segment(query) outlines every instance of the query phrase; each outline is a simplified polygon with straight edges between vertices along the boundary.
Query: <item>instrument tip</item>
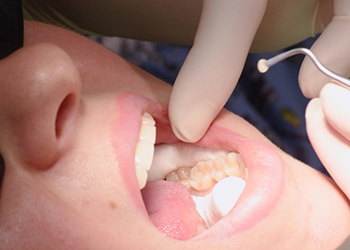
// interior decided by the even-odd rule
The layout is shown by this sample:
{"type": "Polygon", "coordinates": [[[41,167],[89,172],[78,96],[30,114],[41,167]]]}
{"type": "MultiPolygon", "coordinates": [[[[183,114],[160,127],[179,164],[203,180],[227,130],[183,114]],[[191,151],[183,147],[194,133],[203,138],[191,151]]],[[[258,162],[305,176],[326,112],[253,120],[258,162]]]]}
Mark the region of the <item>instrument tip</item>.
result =
{"type": "Polygon", "coordinates": [[[266,60],[264,59],[260,59],[258,62],[257,67],[259,71],[259,72],[264,73],[268,71],[269,67],[265,64],[266,60]]]}

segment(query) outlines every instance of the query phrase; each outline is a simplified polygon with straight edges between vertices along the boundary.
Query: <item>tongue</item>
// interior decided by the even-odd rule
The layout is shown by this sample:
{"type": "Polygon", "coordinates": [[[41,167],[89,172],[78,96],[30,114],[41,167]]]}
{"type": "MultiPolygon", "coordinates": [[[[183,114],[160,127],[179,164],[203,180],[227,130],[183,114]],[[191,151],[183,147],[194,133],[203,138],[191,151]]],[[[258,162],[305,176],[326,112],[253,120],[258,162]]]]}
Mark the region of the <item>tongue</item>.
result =
{"type": "Polygon", "coordinates": [[[142,191],[143,200],[150,218],[154,225],[165,235],[178,240],[187,240],[197,235],[206,229],[205,222],[196,210],[196,206],[188,191],[186,190],[185,186],[179,183],[163,181],[156,181],[152,182],[148,182],[146,186],[142,191]]]}

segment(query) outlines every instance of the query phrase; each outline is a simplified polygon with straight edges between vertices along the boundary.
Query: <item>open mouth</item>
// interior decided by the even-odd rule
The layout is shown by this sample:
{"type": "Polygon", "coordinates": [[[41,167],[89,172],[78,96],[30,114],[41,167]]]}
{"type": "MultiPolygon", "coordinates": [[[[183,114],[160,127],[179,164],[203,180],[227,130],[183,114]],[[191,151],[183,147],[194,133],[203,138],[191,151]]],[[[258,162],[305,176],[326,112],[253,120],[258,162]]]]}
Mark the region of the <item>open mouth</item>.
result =
{"type": "Polygon", "coordinates": [[[212,125],[205,136],[198,142],[194,144],[181,143],[172,133],[165,108],[156,103],[132,93],[122,93],[118,98],[123,124],[118,124],[117,128],[118,137],[125,126],[137,133],[133,136],[126,139],[135,141],[135,147],[122,150],[119,143],[117,152],[128,150],[129,155],[135,155],[134,161],[124,158],[124,166],[134,165],[135,171],[131,171],[126,168],[122,171],[123,178],[140,209],[146,211],[153,224],[164,234],[172,238],[180,240],[220,239],[226,238],[249,229],[267,216],[277,203],[282,192],[284,181],[284,168],[282,159],[277,152],[265,144],[248,139],[233,132],[217,125],[212,125]],[[136,188],[141,189],[142,201],[138,194],[136,188]]]}

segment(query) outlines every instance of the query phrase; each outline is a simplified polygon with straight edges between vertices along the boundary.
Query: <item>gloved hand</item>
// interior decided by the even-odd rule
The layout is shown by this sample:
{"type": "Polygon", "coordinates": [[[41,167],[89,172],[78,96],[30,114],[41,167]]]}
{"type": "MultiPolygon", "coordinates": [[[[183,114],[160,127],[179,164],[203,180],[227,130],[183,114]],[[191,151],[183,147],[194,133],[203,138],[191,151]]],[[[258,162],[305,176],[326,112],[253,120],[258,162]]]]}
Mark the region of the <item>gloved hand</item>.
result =
{"type": "MultiPolygon", "coordinates": [[[[157,0],[150,1],[138,0],[103,0],[99,1],[89,0],[22,0],[25,18],[46,21],[73,29],[83,33],[91,33],[110,36],[121,36],[145,40],[183,44],[194,44],[176,82],[169,105],[169,114],[173,129],[177,136],[184,141],[196,141],[202,137],[211,122],[225,103],[235,86],[242,69],[248,51],[257,52],[265,52],[283,48],[296,43],[321,31],[329,24],[333,16],[333,0],[292,0],[276,1],[262,0],[258,1],[252,0],[192,0],[163,1],[157,0]],[[199,19],[200,23],[197,32],[199,19]]],[[[331,58],[330,63],[337,61],[337,65],[343,65],[348,69],[346,62],[339,58],[347,58],[349,53],[341,50],[350,40],[342,40],[347,37],[346,33],[348,18],[345,16],[334,19],[314,49],[323,54],[331,58]],[[331,51],[326,53],[323,49],[331,51]],[[336,38],[336,42],[331,41],[336,38]]],[[[348,13],[349,5],[349,0],[334,0],[334,7],[335,15],[341,15],[348,13]]],[[[310,77],[305,73],[301,73],[302,90],[308,95],[307,83],[310,77]]],[[[304,72],[308,72],[313,66],[306,62],[304,72]]],[[[311,86],[312,93],[316,85],[311,86]]],[[[333,68],[325,62],[326,66],[333,68]]]]}
{"type": "Polygon", "coordinates": [[[250,0],[235,0],[230,1],[224,0],[204,0],[203,8],[200,23],[195,38],[194,43],[176,79],[171,95],[169,105],[169,117],[174,132],[178,138],[184,141],[193,142],[199,140],[207,130],[211,123],[225,104],[235,87],[242,70],[253,39],[264,15],[267,2],[267,0],[260,1],[250,0]]]}
{"type": "Polygon", "coordinates": [[[350,121],[350,90],[332,83],[328,83],[322,88],[319,98],[312,99],[309,103],[306,112],[306,126],[308,135],[312,145],[320,159],[337,184],[347,196],[350,199],[350,121]]]}
{"type": "MultiPolygon", "coordinates": [[[[350,30],[350,0],[334,0],[334,16],[331,22],[322,33],[320,37],[311,48],[311,51],[315,54],[322,64],[332,71],[343,76],[350,76],[350,30]]],[[[304,95],[309,98],[313,98],[318,96],[323,86],[329,81],[329,77],[322,74],[313,64],[309,58],[306,58],[302,65],[299,76],[299,85],[304,95]]]]}

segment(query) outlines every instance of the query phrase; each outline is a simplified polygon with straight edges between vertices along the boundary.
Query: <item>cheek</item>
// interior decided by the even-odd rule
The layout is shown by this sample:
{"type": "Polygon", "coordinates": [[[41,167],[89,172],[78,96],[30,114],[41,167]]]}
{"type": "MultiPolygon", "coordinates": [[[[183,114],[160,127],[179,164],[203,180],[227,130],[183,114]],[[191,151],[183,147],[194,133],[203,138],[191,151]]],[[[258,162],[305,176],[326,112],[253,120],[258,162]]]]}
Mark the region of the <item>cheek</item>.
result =
{"type": "MultiPolygon", "coordinates": [[[[23,171],[17,171],[12,168],[6,172],[2,189],[1,203],[0,230],[0,241],[8,243],[7,247],[10,249],[23,249],[29,246],[47,246],[49,250],[50,240],[52,244],[68,236],[71,238],[79,232],[77,221],[78,217],[66,208],[67,205],[57,199],[57,196],[50,192],[35,178],[23,171]]],[[[45,249],[41,247],[37,249],[45,249]]]]}
{"type": "Polygon", "coordinates": [[[77,193],[72,186],[64,185],[64,191],[56,190],[57,186],[48,186],[44,179],[37,175],[33,175],[21,169],[9,168],[6,172],[1,192],[0,207],[0,242],[6,242],[7,249],[27,249],[29,245],[31,248],[40,250],[49,249],[54,245],[56,249],[101,249],[101,246],[107,245],[104,249],[110,249],[107,244],[111,244],[111,240],[115,238],[115,234],[122,235],[126,224],[124,220],[124,228],[119,222],[123,220],[118,218],[117,213],[120,218],[123,214],[127,217],[127,210],[118,211],[119,205],[118,191],[113,189],[113,200],[105,199],[106,197],[95,199],[91,196],[91,192],[101,192],[96,190],[96,186],[82,192],[77,193]],[[77,194],[74,200],[69,200],[64,194],[64,192],[77,194]],[[81,202],[85,199],[83,197],[89,196],[89,203],[81,202]],[[92,211],[94,207],[99,210],[92,211]],[[107,224],[106,221],[114,222],[107,224]],[[106,217],[104,221],[102,220],[104,216],[106,217]]]}
{"type": "Polygon", "coordinates": [[[104,92],[116,92],[131,91],[150,99],[157,101],[167,106],[171,90],[171,86],[158,79],[146,72],[136,67],[125,60],[101,47],[94,44],[93,49],[94,53],[90,53],[84,57],[80,56],[78,57],[74,54],[72,57],[78,67],[82,78],[83,85],[82,94],[92,94],[104,92]]]}

